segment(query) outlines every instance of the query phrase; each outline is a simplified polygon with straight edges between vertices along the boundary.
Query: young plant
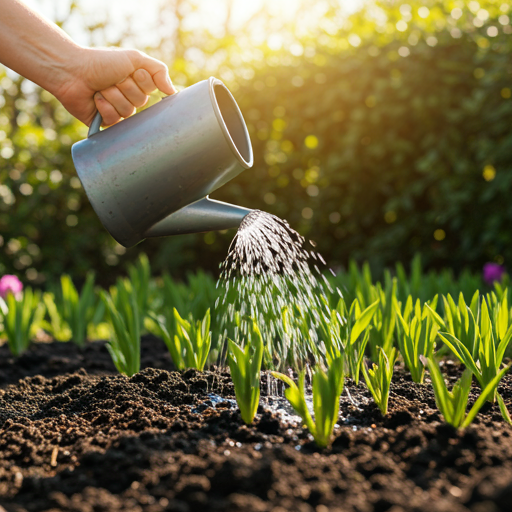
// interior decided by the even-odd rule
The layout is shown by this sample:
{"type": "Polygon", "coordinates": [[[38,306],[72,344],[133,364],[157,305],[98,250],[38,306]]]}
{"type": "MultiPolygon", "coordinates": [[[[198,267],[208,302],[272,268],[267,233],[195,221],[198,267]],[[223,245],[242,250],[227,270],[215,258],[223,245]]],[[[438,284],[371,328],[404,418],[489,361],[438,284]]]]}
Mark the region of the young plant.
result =
{"type": "Polygon", "coordinates": [[[304,372],[300,372],[298,385],[289,377],[281,373],[272,372],[273,376],[281,380],[289,386],[285,391],[285,395],[293,408],[303,421],[314,438],[317,445],[322,448],[326,447],[331,443],[333,429],[338,417],[340,406],[339,402],[344,383],[343,361],[342,357],[338,357],[333,360],[326,373],[320,367],[316,368],[312,379],[313,401],[314,421],[309,412],[305,398],[304,389],[304,372]]]}
{"type": "Polygon", "coordinates": [[[128,272],[131,285],[134,291],[137,301],[139,311],[142,317],[145,315],[148,309],[151,272],[148,255],[141,253],[136,263],[128,268],[128,272]]]}
{"type": "Polygon", "coordinates": [[[386,284],[384,290],[379,282],[375,287],[376,295],[379,301],[379,305],[372,320],[372,330],[369,342],[370,352],[372,359],[377,359],[379,348],[381,346],[388,355],[394,343],[394,337],[396,322],[396,313],[394,303],[396,302],[397,290],[397,278],[391,278],[386,273],[386,284]]]}
{"type": "Polygon", "coordinates": [[[434,357],[430,357],[426,358],[422,356],[422,362],[429,368],[437,406],[444,418],[446,422],[456,428],[465,428],[470,425],[487,399],[491,396],[501,379],[511,366],[504,367],[487,385],[482,391],[480,395],[468,413],[466,414],[467,407],[472,378],[472,373],[470,369],[465,369],[461,377],[449,392],[438,364],[434,357]]]}
{"type": "Polygon", "coordinates": [[[44,293],[43,299],[50,317],[49,329],[55,339],[62,341],[66,341],[70,339],[77,345],[82,348],[85,344],[88,324],[92,322],[98,311],[97,302],[94,291],[94,273],[88,273],[84,286],[79,294],[71,279],[68,275],[61,276],[61,289],[57,299],[52,293],[44,293]]]}
{"type": "Polygon", "coordinates": [[[366,384],[372,395],[383,416],[387,415],[390,386],[397,354],[396,349],[392,348],[388,356],[382,348],[379,348],[378,364],[373,364],[372,368],[367,369],[365,364],[362,365],[363,374],[366,384]]]}
{"type": "Polygon", "coordinates": [[[512,316],[508,304],[508,291],[506,288],[497,296],[494,291],[486,295],[486,300],[489,310],[489,314],[491,318],[491,323],[495,340],[499,340],[503,339],[507,331],[512,324],[512,316]]]}
{"type": "MultiPolygon", "coordinates": [[[[460,340],[452,334],[447,332],[439,332],[439,336],[443,339],[444,343],[448,346],[462,363],[471,370],[476,377],[482,390],[484,390],[487,386],[496,376],[499,372],[507,346],[512,338],[512,325],[504,333],[499,329],[500,337],[503,333],[502,339],[495,339],[494,331],[486,302],[484,299],[481,306],[480,317],[480,324],[478,327],[475,321],[475,346],[473,353],[478,354],[476,359],[467,346],[460,340]]],[[[502,399],[497,392],[497,386],[495,386],[488,400],[494,402],[497,398],[501,406],[502,399]]],[[[471,324],[474,322],[473,314],[469,308],[466,308],[471,324]]]]}
{"type": "Polygon", "coordinates": [[[474,294],[469,307],[466,305],[462,291],[459,295],[458,305],[449,294],[443,298],[445,322],[439,322],[440,317],[436,318],[436,321],[444,331],[448,332],[461,341],[475,360],[478,356],[478,344],[476,343],[477,333],[477,325],[480,313],[480,307],[479,294],[478,289],[474,294]]]}
{"type": "Polygon", "coordinates": [[[365,350],[369,337],[369,325],[379,305],[378,300],[362,311],[358,299],[354,299],[349,311],[347,312],[344,300],[340,299],[336,309],[331,311],[330,320],[321,316],[320,329],[321,338],[325,346],[325,356],[329,366],[336,358],[343,357],[348,373],[358,386],[360,372],[365,350]]]}
{"type": "Polygon", "coordinates": [[[18,301],[13,293],[8,293],[5,300],[0,298],[0,318],[3,324],[5,334],[7,338],[9,349],[14,356],[19,356],[27,349],[30,344],[31,338],[37,325],[41,320],[44,314],[44,305],[40,300],[41,296],[40,292],[27,287],[20,295],[18,301]]]}
{"type": "Polygon", "coordinates": [[[165,319],[152,314],[148,315],[153,322],[148,323],[148,328],[163,339],[166,344],[175,365],[178,370],[182,370],[188,368],[195,368],[202,371],[204,367],[208,357],[211,345],[211,337],[210,324],[211,320],[209,308],[202,320],[194,321],[190,314],[189,320],[182,318],[175,307],[173,310],[173,320],[170,326],[166,324],[165,319]]]}
{"type": "Polygon", "coordinates": [[[43,302],[46,308],[47,313],[49,317],[49,321],[45,318],[41,323],[41,327],[50,333],[55,340],[64,342],[69,340],[73,337],[69,326],[65,321],[56,303],[55,295],[50,292],[45,292],[42,297],[43,302]]]}
{"type": "Polygon", "coordinates": [[[228,340],[228,349],[227,358],[231,373],[235,389],[235,393],[237,401],[243,421],[248,425],[252,424],[255,415],[258,407],[260,396],[260,374],[263,356],[263,351],[264,347],[262,337],[257,324],[253,321],[252,335],[244,349],[231,340],[228,340]]]}
{"type": "Polygon", "coordinates": [[[107,345],[108,350],[117,369],[121,373],[131,376],[140,370],[140,340],[142,319],[140,313],[136,293],[127,280],[119,279],[116,288],[112,291],[114,294],[114,299],[102,290],[101,297],[107,309],[113,336],[107,345]]]}
{"type": "MultiPolygon", "coordinates": [[[[398,341],[399,349],[405,364],[409,370],[413,381],[417,383],[423,383],[425,370],[424,366],[420,360],[420,356],[430,357],[433,353],[438,326],[426,305],[422,307],[418,298],[413,309],[412,296],[409,296],[406,302],[403,313],[402,313],[400,304],[395,300],[395,309],[398,320],[398,341]]],[[[437,294],[432,301],[431,306],[433,312],[436,309],[437,301],[437,294]]]]}

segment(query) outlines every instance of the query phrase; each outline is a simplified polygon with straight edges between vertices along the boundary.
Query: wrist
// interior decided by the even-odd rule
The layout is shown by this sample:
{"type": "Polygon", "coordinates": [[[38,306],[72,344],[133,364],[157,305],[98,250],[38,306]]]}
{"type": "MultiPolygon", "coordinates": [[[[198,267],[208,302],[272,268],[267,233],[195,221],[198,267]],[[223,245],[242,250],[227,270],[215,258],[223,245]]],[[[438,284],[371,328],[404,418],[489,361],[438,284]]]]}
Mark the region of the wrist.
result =
{"type": "Polygon", "coordinates": [[[79,75],[79,71],[86,58],[86,49],[78,45],[70,39],[60,46],[58,54],[50,50],[46,55],[47,58],[43,60],[44,73],[42,73],[42,79],[37,83],[42,87],[58,98],[61,93],[66,90],[75,82],[80,79],[79,75]]]}

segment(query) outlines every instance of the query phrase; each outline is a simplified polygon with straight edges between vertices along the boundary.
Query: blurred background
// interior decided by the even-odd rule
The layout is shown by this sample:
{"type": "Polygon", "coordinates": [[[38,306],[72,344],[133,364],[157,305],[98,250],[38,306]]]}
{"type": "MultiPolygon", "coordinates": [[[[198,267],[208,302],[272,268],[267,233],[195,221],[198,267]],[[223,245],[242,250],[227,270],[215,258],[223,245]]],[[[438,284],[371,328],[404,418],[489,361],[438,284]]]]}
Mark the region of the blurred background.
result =
{"type": "MultiPolygon", "coordinates": [[[[255,164],[211,197],[277,214],[307,238],[313,240],[332,268],[344,267],[350,258],[369,261],[375,272],[398,261],[408,262],[419,252],[425,267],[480,270],[486,261],[507,265],[512,259],[512,6],[502,1],[471,1],[257,0],[150,0],[144,2],[85,0],[31,0],[28,4],[54,21],[82,45],[136,47],[167,63],[174,83],[184,87],[213,75],[223,80],[233,93],[246,119],[254,148],[255,164]]],[[[0,65],[0,273],[18,274],[27,284],[42,285],[67,272],[80,282],[88,269],[95,269],[100,284],[110,284],[141,251],[148,254],[154,272],[166,270],[176,277],[201,267],[216,275],[235,230],[148,240],[131,249],[120,247],[104,230],[85,197],[71,160],[70,145],[86,136],[87,128],[70,116],[52,96],[0,65]]]]}

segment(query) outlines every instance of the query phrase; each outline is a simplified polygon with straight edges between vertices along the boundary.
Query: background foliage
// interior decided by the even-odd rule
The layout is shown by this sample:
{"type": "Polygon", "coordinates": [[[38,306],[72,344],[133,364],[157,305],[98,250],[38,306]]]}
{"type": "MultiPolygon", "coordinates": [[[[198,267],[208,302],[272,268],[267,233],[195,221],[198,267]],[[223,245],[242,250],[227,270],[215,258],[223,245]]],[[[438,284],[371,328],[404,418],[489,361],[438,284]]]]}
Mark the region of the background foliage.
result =
{"type": "MultiPolygon", "coordinates": [[[[161,21],[172,19],[177,29],[146,51],[168,62],[174,83],[188,85],[212,75],[220,77],[234,93],[249,126],[255,154],[255,165],[213,196],[248,207],[264,209],[288,220],[293,227],[318,243],[318,247],[332,266],[345,264],[349,258],[368,259],[376,270],[395,261],[410,261],[414,253],[421,252],[426,267],[479,268],[486,261],[512,261],[512,207],[509,200],[512,190],[512,30],[507,2],[443,1],[410,2],[379,1],[346,18],[336,1],[327,2],[313,29],[301,30],[301,20],[314,15],[316,2],[304,1],[293,22],[272,19],[264,9],[241,26],[229,25],[229,10],[220,34],[188,27],[185,22],[194,10],[194,0],[176,0],[163,3],[161,21]],[[255,45],[254,36],[265,29],[272,30],[255,45]]],[[[85,128],[67,114],[51,95],[0,69],[0,273],[16,273],[35,285],[67,272],[80,280],[91,267],[97,271],[100,283],[109,284],[141,250],[148,253],[155,271],[166,269],[176,275],[199,266],[216,272],[234,231],[149,240],[128,251],[116,244],[104,230],[89,205],[75,173],[70,153],[71,144],[85,136],[85,128]]],[[[132,40],[129,31],[117,41],[105,41],[106,20],[87,29],[94,44],[118,44],[132,40]]]]}

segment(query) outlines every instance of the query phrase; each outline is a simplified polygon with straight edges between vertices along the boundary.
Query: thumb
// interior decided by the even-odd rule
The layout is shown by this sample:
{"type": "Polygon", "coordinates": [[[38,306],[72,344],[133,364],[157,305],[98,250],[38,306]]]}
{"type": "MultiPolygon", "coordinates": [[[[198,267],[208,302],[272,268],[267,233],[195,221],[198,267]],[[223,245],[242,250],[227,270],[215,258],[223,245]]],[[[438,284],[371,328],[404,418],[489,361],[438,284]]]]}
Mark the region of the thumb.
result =
{"type": "Polygon", "coordinates": [[[173,85],[168,73],[168,67],[162,62],[147,55],[142,52],[135,50],[130,55],[130,59],[136,70],[137,69],[142,68],[149,72],[152,77],[155,84],[160,91],[166,94],[171,95],[177,92],[173,85]]]}

